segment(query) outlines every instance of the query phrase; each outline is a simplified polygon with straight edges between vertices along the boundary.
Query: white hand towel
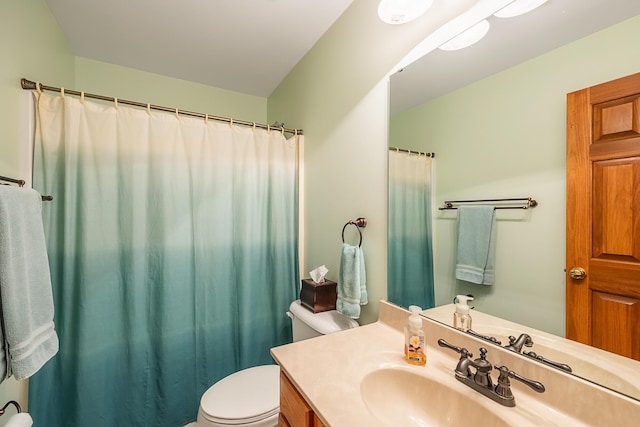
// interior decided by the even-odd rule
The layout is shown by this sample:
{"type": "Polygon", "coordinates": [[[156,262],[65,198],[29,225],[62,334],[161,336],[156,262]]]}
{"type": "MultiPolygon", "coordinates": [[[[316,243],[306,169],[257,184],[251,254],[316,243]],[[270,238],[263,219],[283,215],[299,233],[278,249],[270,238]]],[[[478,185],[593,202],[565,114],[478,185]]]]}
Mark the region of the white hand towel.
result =
{"type": "Polygon", "coordinates": [[[495,251],[495,208],[491,206],[459,206],[458,211],[458,221],[457,260],[455,272],[455,277],[460,280],[478,284],[492,285],[495,281],[494,263],[495,251]]]}
{"type": "Polygon", "coordinates": [[[368,304],[368,298],[366,286],[366,276],[364,258],[361,248],[344,243],[343,245],[340,263],[339,281],[337,287],[337,295],[336,310],[347,317],[355,319],[359,318],[361,310],[359,306],[368,304]]]}
{"type": "Polygon", "coordinates": [[[32,427],[33,423],[32,417],[27,413],[20,413],[13,415],[5,425],[5,427],[32,427]]]}
{"type": "Polygon", "coordinates": [[[41,213],[42,205],[41,195],[35,190],[0,185],[0,312],[2,316],[2,342],[3,350],[0,354],[0,382],[12,374],[19,380],[29,377],[58,352],[58,338],[53,324],[54,310],[50,273],[41,213]]]}

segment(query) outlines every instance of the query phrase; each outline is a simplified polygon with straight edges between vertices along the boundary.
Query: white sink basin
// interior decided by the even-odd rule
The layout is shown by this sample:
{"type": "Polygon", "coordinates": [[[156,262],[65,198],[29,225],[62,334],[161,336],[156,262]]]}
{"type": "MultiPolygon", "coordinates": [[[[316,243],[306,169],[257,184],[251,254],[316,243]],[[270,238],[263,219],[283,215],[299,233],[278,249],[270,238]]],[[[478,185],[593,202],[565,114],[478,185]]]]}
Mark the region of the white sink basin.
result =
{"type": "MultiPolygon", "coordinates": [[[[506,427],[510,425],[484,406],[455,389],[437,380],[405,370],[394,368],[383,368],[371,372],[363,378],[360,389],[362,397],[369,411],[381,422],[389,427],[408,426],[459,426],[468,425],[471,420],[482,420],[482,425],[497,427],[506,427]]],[[[450,380],[456,382],[452,374],[450,380]]]]}

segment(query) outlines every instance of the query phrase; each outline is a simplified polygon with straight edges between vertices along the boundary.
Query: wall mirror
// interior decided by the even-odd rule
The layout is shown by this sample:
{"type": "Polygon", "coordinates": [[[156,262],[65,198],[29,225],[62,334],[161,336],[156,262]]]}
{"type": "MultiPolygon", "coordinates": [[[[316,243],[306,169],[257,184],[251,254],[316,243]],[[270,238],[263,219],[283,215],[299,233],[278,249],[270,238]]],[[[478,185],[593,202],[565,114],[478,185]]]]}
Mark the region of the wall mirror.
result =
{"type": "MultiPolygon", "coordinates": [[[[433,293],[414,301],[400,300],[401,284],[431,279],[400,280],[389,277],[389,300],[403,306],[409,303],[429,306],[429,297],[435,306],[451,304],[454,295],[471,293],[476,297],[472,304],[479,311],[559,337],[564,337],[565,299],[565,185],[566,93],[640,71],[640,59],[632,41],[640,36],[640,2],[624,0],[549,0],[539,8],[527,14],[507,19],[489,16],[490,29],[484,38],[469,48],[457,51],[433,50],[391,77],[389,146],[418,152],[434,152],[431,194],[433,258],[433,293]],[[456,235],[456,211],[437,209],[446,200],[490,199],[533,196],[540,204],[535,209],[498,211],[497,219],[495,284],[490,286],[468,284],[455,279],[456,235]]],[[[593,376],[586,370],[575,374],[637,399],[640,394],[593,376]]],[[[390,234],[389,271],[404,268],[395,264],[390,234]]],[[[395,221],[390,208],[390,230],[395,221]]],[[[640,374],[633,382],[640,384],[640,374]]]]}

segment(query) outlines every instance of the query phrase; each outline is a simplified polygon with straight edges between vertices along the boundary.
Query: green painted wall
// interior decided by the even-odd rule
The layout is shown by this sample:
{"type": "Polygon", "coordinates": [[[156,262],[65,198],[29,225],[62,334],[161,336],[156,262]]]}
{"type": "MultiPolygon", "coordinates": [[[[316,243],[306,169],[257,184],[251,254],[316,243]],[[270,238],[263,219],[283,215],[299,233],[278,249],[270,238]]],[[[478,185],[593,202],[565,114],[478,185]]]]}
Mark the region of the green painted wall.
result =
{"type": "Polygon", "coordinates": [[[146,72],[80,57],[75,57],[75,89],[108,96],[169,107],[174,107],[190,111],[262,123],[266,123],[267,117],[267,99],[204,85],[188,81],[146,72]]]}
{"type": "MultiPolygon", "coordinates": [[[[443,21],[434,22],[430,13],[417,20],[400,26],[384,24],[377,18],[377,1],[356,0],[297,65],[268,99],[269,120],[285,120],[287,127],[303,128],[305,136],[304,165],[304,221],[305,247],[302,273],[306,278],[311,269],[324,264],[329,270],[328,279],[338,279],[342,228],[347,221],[359,217],[367,217],[370,223],[363,231],[363,249],[366,261],[367,285],[370,303],[364,307],[359,322],[363,324],[377,320],[379,299],[386,299],[387,279],[387,193],[388,73],[415,45],[442,24],[468,8],[474,1],[448,2],[433,4],[444,11],[443,21]]],[[[358,242],[354,236],[344,235],[350,243],[358,242]]]]}
{"type": "Polygon", "coordinates": [[[390,128],[391,145],[436,152],[436,205],[447,199],[472,199],[531,196],[538,200],[539,206],[529,211],[498,211],[496,267],[496,284],[490,287],[475,285],[460,286],[454,278],[456,222],[453,211],[437,211],[435,215],[435,274],[438,303],[449,303],[456,293],[473,293],[477,298],[473,305],[480,310],[559,335],[564,335],[565,297],[564,269],[565,265],[565,114],[567,93],[640,71],[640,53],[637,42],[640,38],[640,16],[638,16],[405,112],[392,118],[390,128]]]}
{"type": "MultiPolygon", "coordinates": [[[[32,0],[10,1],[0,1],[0,130],[0,175],[23,179],[28,179],[29,170],[28,147],[24,141],[27,118],[28,93],[22,90],[19,83],[21,78],[61,85],[70,85],[73,81],[73,56],[61,31],[43,0],[32,0]]],[[[17,400],[26,410],[27,381],[16,381],[13,377],[0,384],[0,405],[9,400],[17,400]]],[[[0,417],[0,426],[4,426],[9,417],[0,417]]]]}
{"type": "Polygon", "coordinates": [[[2,134],[0,141],[0,175],[23,178],[28,171],[24,169],[28,163],[24,149],[19,143],[22,136],[25,117],[23,105],[28,94],[20,88],[20,79],[24,77],[34,81],[45,81],[50,84],[69,85],[73,82],[73,56],[63,35],[43,0],[24,0],[20,1],[0,1],[0,55],[2,59],[0,68],[0,127],[2,134]]]}

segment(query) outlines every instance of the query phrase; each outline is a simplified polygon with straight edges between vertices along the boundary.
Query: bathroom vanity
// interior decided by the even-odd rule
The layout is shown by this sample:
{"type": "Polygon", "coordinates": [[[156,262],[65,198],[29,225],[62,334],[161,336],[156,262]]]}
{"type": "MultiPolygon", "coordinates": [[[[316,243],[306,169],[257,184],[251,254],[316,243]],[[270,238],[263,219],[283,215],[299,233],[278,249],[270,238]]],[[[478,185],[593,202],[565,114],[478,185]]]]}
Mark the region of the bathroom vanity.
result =
{"type": "MultiPolygon", "coordinates": [[[[294,427],[303,426],[352,427],[356,426],[383,427],[434,425],[439,426],[475,425],[508,426],[601,426],[608,425],[633,426],[640,418],[640,402],[556,369],[527,359],[504,348],[489,345],[481,339],[462,333],[425,317],[423,322],[427,337],[427,366],[408,365],[403,358],[403,327],[409,315],[408,311],[381,300],[378,321],[358,328],[273,348],[271,353],[281,368],[281,425],[294,427]],[[545,392],[538,393],[519,381],[511,381],[510,387],[516,404],[512,407],[498,403],[456,379],[455,371],[461,359],[456,352],[438,345],[439,338],[472,354],[469,360],[473,361],[480,356],[480,347],[492,366],[505,366],[519,375],[544,384],[545,392]]],[[[498,378],[498,368],[488,367],[488,375],[496,382],[498,378]]]]}
{"type": "Polygon", "coordinates": [[[280,380],[280,406],[279,425],[282,427],[324,427],[323,423],[304,398],[287,377],[285,373],[281,371],[280,380]]]}

